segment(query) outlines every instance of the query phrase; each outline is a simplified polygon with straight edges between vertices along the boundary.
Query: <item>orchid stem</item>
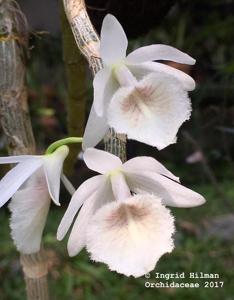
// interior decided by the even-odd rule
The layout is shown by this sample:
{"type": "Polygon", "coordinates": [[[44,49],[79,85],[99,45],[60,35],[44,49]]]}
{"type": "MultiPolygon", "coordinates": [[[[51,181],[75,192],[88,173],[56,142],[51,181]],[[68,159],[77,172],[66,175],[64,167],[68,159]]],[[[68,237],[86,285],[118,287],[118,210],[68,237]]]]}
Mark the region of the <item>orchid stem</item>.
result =
{"type": "Polygon", "coordinates": [[[51,144],[47,149],[45,153],[46,154],[50,154],[54,152],[55,150],[61,146],[69,144],[80,143],[82,143],[83,138],[81,137],[69,137],[67,138],[61,139],[51,144]]]}

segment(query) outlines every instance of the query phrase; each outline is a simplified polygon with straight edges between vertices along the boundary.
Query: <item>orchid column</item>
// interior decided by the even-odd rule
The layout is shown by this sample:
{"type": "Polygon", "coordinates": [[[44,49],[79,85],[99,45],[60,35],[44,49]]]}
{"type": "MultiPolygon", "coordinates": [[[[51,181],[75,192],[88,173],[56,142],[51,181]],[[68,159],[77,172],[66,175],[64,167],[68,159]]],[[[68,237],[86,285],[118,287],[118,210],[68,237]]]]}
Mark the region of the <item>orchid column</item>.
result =
{"type": "MultiPolygon", "coordinates": [[[[65,11],[72,29],[77,45],[81,52],[85,56],[94,75],[103,67],[99,52],[100,44],[99,38],[95,30],[92,25],[86,10],[84,0],[63,0],[64,4],[65,11]]],[[[126,159],[126,136],[122,134],[116,134],[112,128],[106,134],[104,139],[105,145],[105,150],[114,154],[120,157],[124,162],[126,159]]],[[[89,118],[93,121],[87,124],[95,129],[95,123],[99,123],[103,122],[103,118],[98,116],[92,107],[89,118]]],[[[97,135],[98,133],[93,130],[93,134],[97,135]]],[[[103,127],[106,125],[104,121],[103,127]]],[[[102,133],[101,130],[99,134],[103,134],[102,133]]]]}
{"type": "MultiPolygon", "coordinates": [[[[24,47],[27,46],[27,27],[26,20],[16,2],[11,0],[0,1],[0,92],[0,115],[2,128],[6,137],[9,154],[18,155],[35,153],[35,143],[30,119],[28,110],[27,99],[27,92],[25,84],[25,76],[26,70],[23,59],[24,57],[24,47]]],[[[46,258],[42,251],[28,255],[21,254],[21,261],[25,277],[27,292],[27,299],[37,299],[44,300],[48,299],[47,270],[46,258]]]]}

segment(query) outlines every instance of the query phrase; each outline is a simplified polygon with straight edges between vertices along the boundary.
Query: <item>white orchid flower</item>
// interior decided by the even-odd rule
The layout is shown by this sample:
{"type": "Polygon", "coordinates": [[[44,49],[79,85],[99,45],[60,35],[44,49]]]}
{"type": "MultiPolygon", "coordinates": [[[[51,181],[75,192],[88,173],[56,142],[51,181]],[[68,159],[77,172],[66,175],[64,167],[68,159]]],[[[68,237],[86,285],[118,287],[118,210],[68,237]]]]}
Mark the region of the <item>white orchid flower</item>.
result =
{"type": "Polygon", "coordinates": [[[41,243],[42,235],[45,225],[51,201],[45,177],[41,168],[40,168],[26,181],[20,189],[15,192],[9,205],[9,208],[11,212],[10,224],[11,230],[11,235],[14,242],[19,252],[26,254],[30,254],[38,252],[40,248],[41,243]]]}
{"type": "Polygon", "coordinates": [[[13,168],[4,176],[0,182],[0,207],[3,206],[12,196],[12,200],[9,207],[12,213],[11,218],[11,224],[12,236],[18,250],[23,253],[29,254],[39,251],[42,233],[45,223],[50,203],[50,197],[56,205],[59,205],[60,177],[69,191],[72,192],[72,186],[62,174],[62,169],[64,161],[67,156],[69,151],[68,147],[64,145],[56,149],[52,154],[40,155],[24,155],[4,157],[0,157],[0,164],[12,164],[17,163],[17,165],[13,168]]]}
{"type": "Polygon", "coordinates": [[[92,147],[96,145],[103,137],[108,130],[109,126],[114,128],[116,132],[127,134],[128,138],[137,140],[151,145],[161,149],[176,141],[176,135],[179,128],[185,120],[189,119],[191,111],[191,104],[187,92],[195,89],[195,82],[190,76],[183,72],[167,65],[155,61],[160,60],[172,61],[183,64],[193,65],[195,61],[193,58],[177,49],[170,46],[159,44],[142,47],[132,52],[126,56],[126,52],[128,44],[128,40],[122,27],[115,17],[111,15],[107,15],[104,19],[101,31],[100,48],[100,53],[104,68],[96,74],[93,82],[94,92],[94,100],[85,131],[83,143],[83,148],[92,147]]]}
{"type": "Polygon", "coordinates": [[[74,224],[68,242],[68,251],[70,256],[74,256],[86,246],[91,255],[92,259],[107,263],[110,269],[127,275],[140,276],[152,270],[160,256],[173,249],[172,235],[174,231],[173,219],[168,210],[163,206],[190,207],[202,205],[205,201],[201,195],[181,185],[176,177],[161,164],[151,157],[136,157],[124,163],[116,156],[105,151],[89,148],[84,153],[84,160],[88,168],[102,174],[88,179],[77,189],[59,226],[57,234],[58,240],[62,240],[69,229],[79,209],[79,213],[74,224]],[[131,195],[137,193],[136,197],[131,195]]]}

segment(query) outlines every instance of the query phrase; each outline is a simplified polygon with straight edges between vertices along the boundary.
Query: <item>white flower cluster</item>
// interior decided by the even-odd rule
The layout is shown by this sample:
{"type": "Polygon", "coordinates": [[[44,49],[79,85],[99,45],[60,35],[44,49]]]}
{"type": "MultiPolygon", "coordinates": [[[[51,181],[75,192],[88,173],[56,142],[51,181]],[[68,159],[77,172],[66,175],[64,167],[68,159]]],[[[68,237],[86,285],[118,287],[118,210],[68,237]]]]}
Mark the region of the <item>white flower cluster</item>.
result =
{"type": "Polygon", "coordinates": [[[160,257],[174,249],[173,235],[175,231],[174,220],[167,206],[182,207],[190,207],[202,205],[205,201],[202,196],[180,184],[179,179],[154,158],[144,156],[131,159],[124,163],[116,156],[107,152],[93,148],[103,137],[111,126],[116,132],[126,134],[129,138],[143,142],[161,149],[176,141],[176,134],[182,123],[190,117],[191,105],[187,92],[195,88],[194,79],[180,71],[154,60],[167,60],[185,64],[194,64],[195,60],[186,54],[172,47],[164,45],[153,45],[140,48],[125,56],[128,42],[123,29],[117,20],[108,14],[104,19],[101,34],[100,54],[105,67],[97,73],[94,79],[94,100],[85,132],[83,142],[84,153],[83,158],[88,168],[101,174],[88,179],[75,191],[69,181],[62,173],[63,163],[69,152],[67,145],[61,145],[51,152],[41,156],[33,155],[4,157],[0,158],[0,164],[16,163],[17,165],[7,173],[0,182],[0,205],[2,206],[12,197],[10,204],[12,237],[19,251],[28,254],[39,251],[43,232],[51,200],[59,206],[60,178],[72,196],[71,200],[58,228],[57,239],[62,240],[72,225],[68,243],[69,256],[76,256],[85,246],[92,260],[108,264],[109,268],[127,276],[139,277],[153,270],[160,257]]]}

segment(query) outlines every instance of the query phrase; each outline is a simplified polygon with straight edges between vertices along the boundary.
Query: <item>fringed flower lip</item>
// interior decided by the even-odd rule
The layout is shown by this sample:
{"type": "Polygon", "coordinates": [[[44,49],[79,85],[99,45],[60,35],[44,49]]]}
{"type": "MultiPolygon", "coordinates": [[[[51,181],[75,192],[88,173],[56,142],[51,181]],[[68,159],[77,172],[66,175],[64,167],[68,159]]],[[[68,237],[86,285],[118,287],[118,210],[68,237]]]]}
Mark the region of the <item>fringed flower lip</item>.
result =
{"type": "Polygon", "coordinates": [[[160,199],[153,195],[146,194],[142,195],[136,195],[119,199],[104,206],[98,210],[90,220],[86,233],[86,247],[92,260],[107,264],[110,270],[129,276],[139,277],[151,271],[155,268],[157,262],[163,255],[172,251],[174,247],[173,233],[175,232],[174,219],[169,210],[161,203],[160,199]]]}
{"type": "MultiPolygon", "coordinates": [[[[69,148],[64,145],[55,150],[53,153],[44,155],[23,155],[4,157],[0,157],[0,164],[18,164],[13,168],[4,176],[0,182],[0,206],[3,206],[30,177],[41,168],[44,175],[46,179],[48,189],[50,197],[56,205],[60,205],[59,200],[60,182],[60,178],[64,181],[65,185],[71,190],[71,185],[67,181],[67,180],[62,173],[63,163],[69,152],[69,148]]],[[[33,193],[31,197],[34,197],[33,193]]]]}
{"type": "Polygon", "coordinates": [[[139,48],[127,55],[126,54],[128,41],[122,26],[114,16],[108,14],[104,19],[101,31],[100,48],[101,57],[105,67],[96,74],[93,82],[94,92],[94,101],[86,127],[83,142],[83,148],[93,147],[103,138],[109,127],[113,127],[118,133],[125,133],[130,138],[147,143],[161,149],[176,141],[176,135],[179,128],[183,122],[189,119],[191,110],[191,104],[186,92],[195,89],[195,82],[190,76],[183,72],[167,65],[156,61],[171,61],[183,64],[193,65],[196,61],[187,54],[173,47],[160,44],[152,45],[139,48]]]}
{"type": "Polygon", "coordinates": [[[130,196],[129,189],[132,193],[143,194],[150,194],[160,198],[162,205],[178,207],[192,207],[201,205],[206,201],[201,195],[185,187],[179,183],[179,178],[174,175],[155,159],[143,156],[134,158],[124,163],[116,156],[105,151],[89,148],[84,153],[84,160],[89,169],[93,170],[101,174],[93,177],[85,181],[75,192],[59,226],[57,234],[58,240],[62,240],[69,229],[79,209],[80,210],[72,229],[68,242],[68,251],[70,256],[76,255],[86,244],[86,231],[91,218],[101,207],[116,200],[116,196],[118,193],[118,199],[122,198],[126,200],[126,195],[130,196]]]}

